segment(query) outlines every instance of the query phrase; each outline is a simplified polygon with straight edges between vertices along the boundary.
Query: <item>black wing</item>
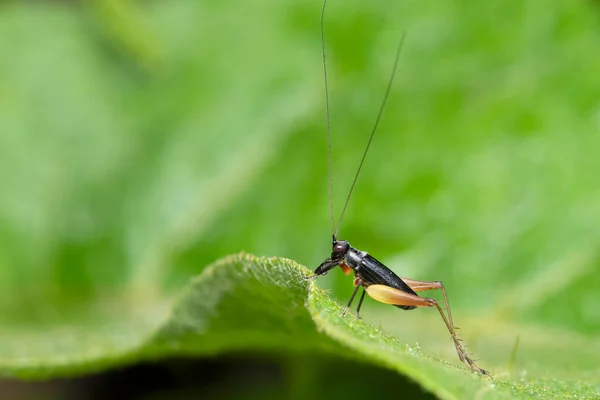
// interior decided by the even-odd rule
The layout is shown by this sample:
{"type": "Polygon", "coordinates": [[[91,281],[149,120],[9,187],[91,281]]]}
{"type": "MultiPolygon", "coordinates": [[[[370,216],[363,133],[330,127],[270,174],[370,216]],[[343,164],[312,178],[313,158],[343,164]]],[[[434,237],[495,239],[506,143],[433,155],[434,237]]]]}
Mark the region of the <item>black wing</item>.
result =
{"type": "MultiPolygon", "coordinates": [[[[383,264],[373,257],[368,254],[366,254],[360,264],[359,273],[364,282],[368,284],[379,284],[386,285],[410,294],[417,295],[406,283],[391,270],[383,264]]],[[[406,310],[414,309],[414,306],[396,306],[406,310]]]]}

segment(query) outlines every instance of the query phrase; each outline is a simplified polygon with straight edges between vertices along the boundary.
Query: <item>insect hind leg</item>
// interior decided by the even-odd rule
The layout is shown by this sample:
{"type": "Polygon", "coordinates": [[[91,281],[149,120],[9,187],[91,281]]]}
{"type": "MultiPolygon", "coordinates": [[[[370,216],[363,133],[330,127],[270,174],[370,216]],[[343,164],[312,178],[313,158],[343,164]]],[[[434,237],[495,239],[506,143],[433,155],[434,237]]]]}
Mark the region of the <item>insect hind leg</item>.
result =
{"type": "Polygon", "coordinates": [[[454,325],[450,308],[448,299],[444,285],[441,281],[423,281],[407,278],[402,277],[401,279],[415,292],[440,289],[442,292],[449,322],[452,327],[456,329],[454,325]]]}
{"type": "Polygon", "coordinates": [[[489,376],[489,373],[475,364],[475,361],[470,358],[457,336],[456,331],[449,319],[443,311],[439,304],[435,299],[422,297],[393,288],[385,285],[376,284],[367,286],[366,290],[370,297],[383,303],[398,306],[429,307],[436,307],[443,320],[446,325],[455,346],[459,359],[469,367],[473,371],[489,376]]]}

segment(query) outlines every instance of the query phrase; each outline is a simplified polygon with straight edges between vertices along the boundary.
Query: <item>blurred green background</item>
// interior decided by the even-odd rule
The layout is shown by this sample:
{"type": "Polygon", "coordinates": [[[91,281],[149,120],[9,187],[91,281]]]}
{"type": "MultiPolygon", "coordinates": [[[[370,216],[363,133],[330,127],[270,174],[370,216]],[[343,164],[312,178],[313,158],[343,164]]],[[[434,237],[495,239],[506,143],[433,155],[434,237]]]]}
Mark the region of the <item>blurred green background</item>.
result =
{"type": "MultiPolygon", "coordinates": [[[[204,2],[188,0],[128,2],[100,1],[3,2],[0,7],[0,359],[6,365],[24,355],[41,357],[71,346],[64,334],[84,336],[89,347],[110,337],[125,344],[162,321],[183,285],[214,260],[239,251],[290,258],[313,269],[330,253],[325,114],[319,23],[321,1],[276,2],[272,0],[204,2]],[[38,339],[55,328],[65,343],[38,339]]],[[[399,37],[407,33],[398,73],[380,126],[338,235],[379,258],[401,275],[424,280],[444,280],[456,320],[484,365],[509,370],[511,355],[502,350],[521,337],[520,352],[541,341],[558,347],[574,338],[597,349],[600,330],[599,252],[600,222],[600,94],[599,9],[594,1],[512,3],[492,2],[347,0],[330,2],[325,23],[328,58],[334,174],[334,209],[339,213],[382,99],[399,37]]],[[[364,318],[393,332],[404,331],[406,342],[447,339],[433,310],[404,313],[369,302],[364,318]]],[[[344,304],[352,290],[351,280],[337,271],[318,281],[344,304]]],[[[567,370],[581,368],[581,359],[569,358],[570,348],[549,350],[542,344],[539,352],[567,370]]],[[[521,366],[544,371],[543,363],[525,363],[521,366]]]]}

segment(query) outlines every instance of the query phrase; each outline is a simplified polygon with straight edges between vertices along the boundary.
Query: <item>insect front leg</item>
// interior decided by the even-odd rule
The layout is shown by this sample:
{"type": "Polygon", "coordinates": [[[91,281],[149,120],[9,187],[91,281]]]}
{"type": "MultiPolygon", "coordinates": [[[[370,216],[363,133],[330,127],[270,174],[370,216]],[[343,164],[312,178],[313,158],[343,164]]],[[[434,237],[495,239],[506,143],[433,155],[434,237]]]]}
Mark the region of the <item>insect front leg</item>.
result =
{"type": "Polygon", "coordinates": [[[456,334],[454,327],[449,321],[442,309],[436,300],[429,298],[425,298],[412,294],[384,285],[374,284],[366,287],[366,290],[370,297],[376,300],[386,304],[401,306],[436,307],[445,323],[450,333],[458,355],[459,359],[469,367],[473,371],[489,376],[490,373],[476,365],[474,361],[470,358],[461,344],[456,334]]]}
{"type": "Polygon", "coordinates": [[[354,284],[355,288],[351,296],[349,301],[342,314],[343,318],[345,316],[351,305],[358,291],[362,286],[363,290],[356,310],[356,315],[359,320],[360,318],[360,314],[359,316],[360,309],[364,299],[366,292],[363,286],[363,285],[362,279],[361,279],[357,277],[354,280],[354,284]]]}
{"type": "Polygon", "coordinates": [[[337,266],[339,266],[343,264],[343,259],[334,259],[328,258],[320,265],[315,269],[314,274],[307,277],[305,278],[307,279],[311,279],[319,276],[326,275],[328,271],[337,266]]]}
{"type": "MultiPolygon", "coordinates": [[[[360,285],[356,285],[354,290],[349,300],[349,301],[342,314],[342,317],[346,317],[345,316],[353,301],[357,293],[361,286],[360,285]]],[[[362,301],[362,296],[361,298],[361,303],[362,301]]],[[[363,295],[364,297],[364,292],[363,295]]],[[[359,305],[360,307],[360,302],[359,305]]]]}
{"type": "Polygon", "coordinates": [[[363,288],[362,294],[357,307],[356,312],[356,316],[359,320],[360,318],[360,314],[359,316],[360,309],[364,299],[366,293],[366,289],[363,288]]]}

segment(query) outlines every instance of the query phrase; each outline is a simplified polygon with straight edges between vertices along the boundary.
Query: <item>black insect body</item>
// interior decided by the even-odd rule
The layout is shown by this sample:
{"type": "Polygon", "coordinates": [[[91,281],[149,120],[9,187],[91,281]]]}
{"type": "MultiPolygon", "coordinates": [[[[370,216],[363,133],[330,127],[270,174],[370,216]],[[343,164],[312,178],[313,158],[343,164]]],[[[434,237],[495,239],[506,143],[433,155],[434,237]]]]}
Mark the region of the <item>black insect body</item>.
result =
{"type": "Polygon", "coordinates": [[[455,346],[459,359],[473,371],[489,376],[488,372],[476,365],[474,361],[468,356],[456,333],[444,285],[438,281],[422,281],[406,278],[401,278],[379,261],[367,253],[354,248],[346,241],[337,239],[337,234],[347,206],[386,103],[394,78],[404,38],[404,35],[398,47],[392,72],[383,101],[367,144],[336,227],[333,217],[331,163],[331,138],[329,126],[329,108],[323,22],[327,0],[324,0],[321,16],[321,35],[326,97],[329,171],[330,218],[332,230],[332,251],[331,256],[318,266],[311,278],[327,274],[329,270],[338,266],[347,274],[354,272],[355,278],[354,282],[355,288],[343,313],[344,316],[352,304],[359,289],[363,288],[356,311],[358,316],[366,293],[372,298],[383,303],[390,304],[405,310],[409,310],[419,307],[436,307],[445,323],[455,346]],[[440,289],[443,295],[446,314],[436,300],[419,296],[417,292],[435,289],[440,289]]]}
{"type": "MultiPolygon", "coordinates": [[[[366,287],[373,284],[385,285],[410,294],[416,295],[417,294],[400,278],[396,274],[383,264],[367,253],[353,248],[347,241],[337,240],[333,244],[333,251],[331,257],[325,260],[315,271],[315,275],[325,275],[327,271],[339,265],[348,273],[353,270],[356,278],[356,288],[344,313],[345,314],[350,306],[359,288],[362,286],[366,287]]],[[[397,305],[397,307],[407,310],[416,308],[416,306],[397,305]]],[[[364,298],[364,291],[357,308],[357,315],[358,315],[364,298]]]]}
{"type": "Polygon", "coordinates": [[[475,361],[468,356],[456,333],[444,285],[438,281],[421,281],[408,278],[401,278],[379,261],[367,253],[351,246],[347,241],[337,240],[334,236],[331,256],[322,263],[309,278],[325,275],[330,269],[340,266],[345,273],[354,272],[355,278],[354,282],[355,288],[346,307],[343,312],[344,317],[351,306],[358,291],[362,286],[363,290],[356,311],[358,317],[366,292],[372,298],[383,303],[390,304],[405,310],[409,310],[419,307],[436,307],[449,330],[459,358],[463,362],[472,370],[484,375],[490,376],[488,372],[476,365],[475,361]],[[445,307],[447,311],[447,316],[436,300],[418,296],[417,291],[441,289],[444,299],[445,307]]]}

